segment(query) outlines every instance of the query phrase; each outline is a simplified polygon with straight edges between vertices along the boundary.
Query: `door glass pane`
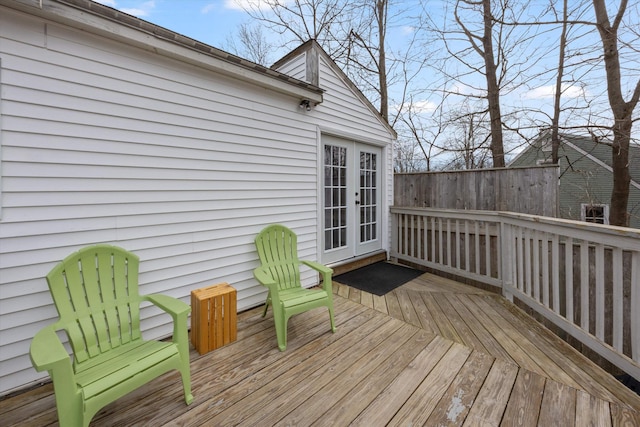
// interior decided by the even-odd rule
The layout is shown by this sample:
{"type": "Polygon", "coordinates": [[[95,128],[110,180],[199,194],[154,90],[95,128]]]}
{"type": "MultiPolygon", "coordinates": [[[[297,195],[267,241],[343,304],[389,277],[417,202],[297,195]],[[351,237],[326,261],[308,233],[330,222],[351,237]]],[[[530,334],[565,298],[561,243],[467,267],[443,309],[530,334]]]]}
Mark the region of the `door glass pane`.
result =
{"type": "Polygon", "coordinates": [[[360,211],[359,219],[360,237],[360,243],[365,243],[376,239],[377,220],[376,211],[376,187],[377,183],[376,178],[377,153],[360,152],[360,203],[359,207],[360,211]]]}
{"type": "Polygon", "coordinates": [[[324,152],[325,198],[324,196],[325,228],[325,250],[329,250],[346,246],[347,226],[346,210],[347,172],[347,152],[345,147],[325,145],[324,152]]]}

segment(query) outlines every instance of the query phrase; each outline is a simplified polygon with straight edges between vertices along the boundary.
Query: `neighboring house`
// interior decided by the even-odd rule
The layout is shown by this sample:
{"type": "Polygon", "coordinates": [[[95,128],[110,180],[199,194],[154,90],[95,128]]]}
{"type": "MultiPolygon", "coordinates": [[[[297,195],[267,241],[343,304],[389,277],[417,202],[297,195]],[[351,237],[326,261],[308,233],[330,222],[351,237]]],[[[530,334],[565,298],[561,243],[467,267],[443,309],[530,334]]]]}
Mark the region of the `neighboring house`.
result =
{"type": "MultiPolygon", "coordinates": [[[[590,137],[562,134],[559,150],[559,217],[605,224],[609,224],[609,209],[613,182],[612,157],[612,147],[610,143],[595,140],[590,137]]],[[[628,211],[630,215],[630,227],[640,228],[640,146],[631,144],[629,157],[631,180],[629,191],[628,211]]],[[[543,132],[531,145],[510,162],[509,167],[542,165],[551,163],[551,132],[543,132]]]]}
{"type": "MultiPolygon", "coordinates": [[[[392,199],[392,149],[396,133],[315,42],[308,42],[278,63],[276,69],[268,69],[89,0],[0,0],[0,140],[1,146],[0,201],[0,396],[47,376],[32,369],[28,354],[31,337],[57,317],[44,277],[56,263],[78,248],[95,243],[111,243],[135,252],[141,259],[141,293],[165,293],[188,302],[191,290],[225,281],[237,288],[239,311],[264,303],[266,292],[254,279],[251,271],[259,264],[252,239],[268,223],[283,223],[298,233],[300,257],[334,265],[389,249],[389,209],[392,199]]],[[[147,338],[170,336],[170,318],[151,308],[143,309],[143,326],[147,338]]],[[[303,272],[304,286],[316,285],[318,278],[310,271],[303,272]]]]}

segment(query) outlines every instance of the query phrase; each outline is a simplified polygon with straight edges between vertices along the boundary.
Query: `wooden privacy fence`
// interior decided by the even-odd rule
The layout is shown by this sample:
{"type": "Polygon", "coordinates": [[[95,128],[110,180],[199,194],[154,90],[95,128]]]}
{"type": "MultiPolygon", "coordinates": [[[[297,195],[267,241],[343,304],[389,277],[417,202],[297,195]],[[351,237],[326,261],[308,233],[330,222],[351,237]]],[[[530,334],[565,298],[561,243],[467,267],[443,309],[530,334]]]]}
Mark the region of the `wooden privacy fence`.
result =
{"type": "Polygon", "coordinates": [[[467,278],[501,288],[503,295],[512,301],[515,297],[623,371],[640,381],[640,230],[529,215],[503,212],[393,207],[392,212],[392,242],[391,257],[467,278]]]}
{"type": "Polygon", "coordinates": [[[406,207],[425,207],[451,209],[508,211],[553,217],[558,217],[558,166],[555,165],[523,168],[505,168],[436,172],[394,174],[394,205],[406,207]]]}

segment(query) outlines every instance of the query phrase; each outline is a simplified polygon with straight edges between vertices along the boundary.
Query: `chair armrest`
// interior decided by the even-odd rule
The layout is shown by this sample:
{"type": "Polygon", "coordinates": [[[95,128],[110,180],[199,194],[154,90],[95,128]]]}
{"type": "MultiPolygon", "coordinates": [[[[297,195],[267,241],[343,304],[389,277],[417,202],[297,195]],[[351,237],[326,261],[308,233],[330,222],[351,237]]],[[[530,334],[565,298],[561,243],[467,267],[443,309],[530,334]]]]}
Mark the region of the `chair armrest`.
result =
{"type": "Polygon", "coordinates": [[[180,300],[167,295],[157,294],[148,295],[142,296],[142,299],[150,302],[160,308],[164,311],[173,316],[175,315],[178,316],[182,314],[187,314],[191,311],[191,307],[187,304],[180,300]]]}
{"type": "Polygon", "coordinates": [[[40,330],[34,337],[30,346],[30,357],[32,364],[37,371],[56,371],[62,368],[71,371],[71,359],[56,333],[55,325],[50,325],[40,330]]]}
{"type": "Polygon", "coordinates": [[[315,261],[301,260],[300,262],[305,265],[315,270],[324,275],[328,273],[330,274],[334,273],[332,269],[315,261]]]}
{"type": "Polygon", "coordinates": [[[305,265],[319,272],[322,276],[322,286],[325,291],[331,296],[332,290],[332,279],[331,277],[333,273],[332,269],[321,264],[317,262],[305,260],[301,260],[300,262],[305,265]]]}
{"type": "Polygon", "coordinates": [[[189,360],[188,351],[187,317],[191,310],[189,305],[178,299],[166,295],[158,294],[140,296],[142,300],[150,302],[169,314],[173,320],[173,332],[172,341],[177,344],[182,356],[185,360],[189,360]]]}
{"type": "Polygon", "coordinates": [[[275,281],[269,272],[262,267],[256,267],[253,271],[254,278],[261,284],[271,290],[273,287],[277,288],[275,281]]]}
{"type": "Polygon", "coordinates": [[[278,285],[275,280],[271,275],[268,270],[263,267],[258,267],[253,270],[253,275],[260,284],[265,287],[269,288],[270,295],[277,300],[279,292],[278,291],[278,285]]]}

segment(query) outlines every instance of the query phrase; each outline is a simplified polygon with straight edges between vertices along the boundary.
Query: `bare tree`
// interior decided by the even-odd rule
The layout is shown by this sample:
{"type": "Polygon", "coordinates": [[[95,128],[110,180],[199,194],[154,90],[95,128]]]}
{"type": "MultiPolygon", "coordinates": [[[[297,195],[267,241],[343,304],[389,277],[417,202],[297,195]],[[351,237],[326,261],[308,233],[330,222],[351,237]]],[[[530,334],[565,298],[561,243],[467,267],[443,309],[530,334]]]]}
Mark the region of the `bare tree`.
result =
{"type": "MultiPolygon", "coordinates": [[[[388,26],[389,0],[375,0],[375,4],[371,5],[366,2],[362,3],[357,14],[362,18],[357,26],[349,27],[347,42],[348,46],[346,50],[347,54],[344,58],[346,65],[355,64],[359,69],[360,74],[372,74],[377,77],[377,87],[372,87],[379,97],[379,112],[385,120],[389,121],[389,104],[386,47],[386,34],[388,26]]],[[[340,63],[340,56],[336,56],[336,60],[340,63]]],[[[365,78],[359,81],[369,81],[365,78]]],[[[348,24],[353,25],[353,21],[348,24]]]]}
{"type": "MultiPolygon", "coordinates": [[[[450,13],[446,8],[444,19],[439,21],[430,20],[426,25],[430,31],[439,34],[440,42],[444,45],[447,56],[436,72],[444,75],[446,81],[456,81],[458,84],[452,93],[464,98],[484,101],[492,136],[487,141],[492,157],[494,167],[502,167],[506,165],[505,146],[510,141],[505,135],[506,131],[514,140],[525,137],[520,131],[518,116],[510,115],[512,122],[507,122],[503,109],[503,96],[508,95],[531,81],[530,68],[540,60],[542,52],[532,46],[537,31],[536,27],[510,25],[511,22],[518,22],[520,17],[527,9],[526,4],[507,0],[452,0],[444,5],[451,8],[450,13]],[[453,25],[448,24],[452,18],[453,25]]],[[[512,107],[511,112],[518,107],[512,107]]]]}
{"type": "Polygon", "coordinates": [[[629,226],[629,217],[627,211],[630,179],[629,168],[629,150],[633,120],[633,112],[640,98],[640,78],[636,84],[629,99],[625,102],[621,79],[621,68],[618,41],[618,32],[628,6],[627,0],[621,0],[620,5],[612,23],[610,21],[605,2],[604,0],[593,0],[593,5],[596,18],[597,28],[602,42],[606,75],[608,100],[613,114],[614,123],[611,127],[614,136],[612,151],[613,185],[610,214],[610,225],[629,226]]]}
{"type": "Polygon", "coordinates": [[[492,154],[494,167],[505,167],[501,113],[500,108],[500,90],[497,77],[498,67],[494,53],[494,40],[493,35],[495,23],[491,6],[491,0],[457,0],[454,10],[455,19],[475,52],[483,59],[484,65],[483,75],[486,80],[486,95],[491,128],[491,136],[490,147],[492,154]],[[459,13],[461,8],[480,12],[482,16],[483,29],[480,34],[474,33],[463,21],[459,13]]]}
{"type": "Polygon", "coordinates": [[[334,47],[336,40],[340,40],[342,37],[334,35],[335,30],[342,28],[340,23],[352,18],[352,6],[348,0],[270,0],[266,2],[268,7],[264,9],[264,3],[254,2],[246,2],[245,11],[253,18],[259,21],[273,32],[284,36],[284,44],[288,45],[292,43],[302,43],[312,39],[317,41],[325,48],[334,47]]]}
{"type": "Polygon", "coordinates": [[[560,40],[558,57],[559,57],[554,100],[554,108],[551,128],[552,162],[557,165],[559,160],[558,154],[560,142],[559,131],[559,124],[561,109],[561,98],[564,73],[565,58],[567,38],[568,18],[568,0],[563,0],[563,7],[562,30],[560,40]]]}
{"type": "Polygon", "coordinates": [[[242,23],[238,29],[237,33],[233,36],[227,38],[227,44],[226,48],[231,52],[237,55],[264,66],[267,66],[274,61],[270,56],[274,49],[273,44],[268,41],[261,27],[256,25],[252,26],[246,23],[242,23]]]}
{"type": "Polygon", "coordinates": [[[486,142],[491,138],[491,126],[487,111],[481,108],[477,110],[468,99],[456,110],[448,111],[448,119],[450,131],[446,149],[454,156],[448,165],[448,169],[465,170],[484,168],[491,166],[490,158],[491,150],[486,148],[487,146],[486,142]]]}

